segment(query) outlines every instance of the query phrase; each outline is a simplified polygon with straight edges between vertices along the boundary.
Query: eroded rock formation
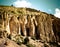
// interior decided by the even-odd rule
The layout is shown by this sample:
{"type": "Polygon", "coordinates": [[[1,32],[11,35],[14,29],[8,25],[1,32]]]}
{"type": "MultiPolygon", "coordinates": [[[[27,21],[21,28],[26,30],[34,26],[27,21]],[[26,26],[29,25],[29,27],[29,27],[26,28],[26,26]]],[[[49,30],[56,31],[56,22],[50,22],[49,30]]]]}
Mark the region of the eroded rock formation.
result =
{"type": "MultiPolygon", "coordinates": [[[[28,8],[21,8],[20,11],[17,9],[14,11],[14,9],[12,10],[9,9],[9,6],[7,11],[6,10],[2,10],[3,7],[1,8],[0,6],[0,10],[2,10],[3,12],[0,11],[0,31],[4,32],[5,31],[7,32],[8,35],[12,35],[12,36],[15,36],[19,34],[19,35],[26,36],[26,37],[29,37],[30,36],[30,37],[34,37],[44,43],[44,42],[48,42],[48,43],[52,42],[53,43],[53,42],[60,42],[60,38],[59,37],[60,37],[60,32],[59,32],[60,30],[59,30],[59,27],[60,27],[59,23],[60,24],[60,19],[56,18],[50,14],[48,14],[44,12],[38,11],[37,10],[33,10],[33,11],[29,10],[28,8]],[[16,14],[17,13],[16,11],[18,11],[19,12],[19,14],[16,14]],[[24,10],[24,12],[21,11],[24,10]],[[8,13],[8,11],[10,12],[8,13]],[[10,13],[12,13],[10,14],[10,13]]],[[[6,9],[5,7],[4,9],[6,9]]],[[[4,33],[5,34],[5,33],[4,33]]],[[[6,36],[6,35],[5,36],[6,36]]]]}

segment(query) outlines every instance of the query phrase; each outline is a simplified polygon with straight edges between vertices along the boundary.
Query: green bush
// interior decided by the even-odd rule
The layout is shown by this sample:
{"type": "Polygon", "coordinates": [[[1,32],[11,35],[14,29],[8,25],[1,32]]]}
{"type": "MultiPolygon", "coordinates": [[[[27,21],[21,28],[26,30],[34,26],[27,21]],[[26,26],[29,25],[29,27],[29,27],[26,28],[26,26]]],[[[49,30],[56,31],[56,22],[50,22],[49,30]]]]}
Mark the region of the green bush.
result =
{"type": "Polygon", "coordinates": [[[19,34],[18,36],[15,36],[15,40],[16,38],[15,42],[19,45],[21,45],[23,42],[23,36],[22,38],[19,34]]]}
{"type": "Polygon", "coordinates": [[[28,44],[29,40],[27,36],[24,40],[23,44],[28,44]]]}
{"type": "Polygon", "coordinates": [[[27,47],[35,47],[35,46],[31,44],[27,44],[27,47]]]}
{"type": "Polygon", "coordinates": [[[19,46],[20,45],[22,44],[21,40],[20,42],[18,38],[16,41],[16,42],[19,46]]]}
{"type": "Polygon", "coordinates": [[[34,36],[32,37],[31,38],[31,39],[36,40],[36,37],[34,36]]]}

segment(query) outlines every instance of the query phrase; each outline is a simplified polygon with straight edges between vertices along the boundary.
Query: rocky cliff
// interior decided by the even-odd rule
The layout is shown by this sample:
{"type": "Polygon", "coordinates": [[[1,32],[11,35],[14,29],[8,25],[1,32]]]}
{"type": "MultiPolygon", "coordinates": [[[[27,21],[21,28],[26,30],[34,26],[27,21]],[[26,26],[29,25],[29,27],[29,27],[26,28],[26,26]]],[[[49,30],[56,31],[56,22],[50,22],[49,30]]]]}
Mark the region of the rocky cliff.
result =
{"type": "MultiPolygon", "coordinates": [[[[35,42],[36,40],[40,42],[36,42],[35,46],[33,47],[56,47],[60,46],[60,37],[59,39],[60,35],[60,19],[51,14],[48,14],[44,12],[39,11],[34,9],[28,8],[17,8],[9,6],[0,6],[0,38],[10,38],[12,40],[16,40],[16,35],[18,39],[19,37],[18,38],[19,34],[21,36],[24,38],[28,38],[26,41],[29,39],[30,41],[28,42],[30,42],[34,45],[35,42]],[[38,46],[36,46],[37,43],[38,46]],[[34,43],[32,43],[33,41],[34,43]]],[[[25,44],[24,42],[23,44],[25,44]]]]}

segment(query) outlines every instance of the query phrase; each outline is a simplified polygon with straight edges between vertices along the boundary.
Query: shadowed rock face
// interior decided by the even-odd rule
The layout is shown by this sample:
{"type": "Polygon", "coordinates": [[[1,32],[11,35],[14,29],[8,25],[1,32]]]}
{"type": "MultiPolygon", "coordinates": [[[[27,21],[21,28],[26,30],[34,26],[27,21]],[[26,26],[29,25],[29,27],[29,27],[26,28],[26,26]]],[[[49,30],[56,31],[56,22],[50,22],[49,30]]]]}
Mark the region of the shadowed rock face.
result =
{"type": "Polygon", "coordinates": [[[60,37],[59,39],[60,35],[60,19],[56,19],[54,20],[53,21],[53,31],[56,38],[56,41],[59,42],[60,42],[60,37]]]}
{"type": "MultiPolygon", "coordinates": [[[[11,14],[5,11],[4,10],[1,14],[0,12],[0,29],[2,32],[7,31],[7,34],[12,34],[10,35],[15,36],[19,34],[20,35],[25,36],[29,37],[27,36],[34,37],[37,39],[42,41],[43,42],[60,42],[60,37],[59,39],[60,34],[59,30],[60,32],[60,26],[59,22],[60,24],[60,19],[59,19],[55,17],[50,14],[49,14],[42,12],[38,11],[40,12],[36,12],[32,11],[34,12],[27,10],[23,9],[21,9],[25,11],[24,12],[20,11],[23,13],[15,14],[18,12],[14,12],[17,11],[18,9],[14,11],[13,12],[15,13],[12,14],[11,12],[11,14]]],[[[27,9],[27,8],[26,7],[26,9],[27,9]]],[[[10,11],[11,11],[11,10],[10,9],[10,11]]]]}

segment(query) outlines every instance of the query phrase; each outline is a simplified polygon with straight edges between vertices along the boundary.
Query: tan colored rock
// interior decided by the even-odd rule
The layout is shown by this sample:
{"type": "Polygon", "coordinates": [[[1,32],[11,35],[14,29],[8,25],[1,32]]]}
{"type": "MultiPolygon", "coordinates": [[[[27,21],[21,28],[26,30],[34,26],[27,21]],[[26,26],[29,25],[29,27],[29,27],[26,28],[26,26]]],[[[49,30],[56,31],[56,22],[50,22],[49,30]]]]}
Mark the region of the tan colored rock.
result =
{"type": "MultiPolygon", "coordinates": [[[[59,33],[60,29],[60,23],[59,25],[60,21],[59,22],[60,19],[58,18],[57,18],[50,14],[48,14],[44,12],[39,11],[34,9],[26,8],[22,8],[8,7],[2,7],[1,5],[0,10],[0,32],[2,32],[2,34],[0,34],[1,37],[2,35],[3,39],[5,37],[6,39],[8,35],[6,34],[13,35],[11,36],[13,40],[16,35],[21,35],[25,37],[26,37],[30,36],[31,38],[34,37],[39,40],[40,40],[40,45],[38,42],[38,46],[36,42],[36,46],[37,47],[44,47],[44,43],[46,42],[46,46],[49,47],[49,46],[54,47],[54,46],[53,44],[51,45],[53,46],[49,45],[49,43],[54,43],[52,42],[56,43],[57,46],[57,42],[60,42],[60,31],[59,33]]],[[[30,40],[31,43],[34,42],[36,41],[32,40],[34,41],[30,40]]]]}
{"type": "Polygon", "coordinates": [[[26,16],[21,16],[23,17],[19,18],[19,22],[20,26],[19,25],[20,28],[19,29],[21,30],[19,31],[21,35],[26,36],[26,26],[27,20],[26,16]]]}
{"type": "Polygon", "coordinates": [[[13,35],[17,35],[19,32],[19,23],[17,19],[18,18],[14,16],[12,17],[11,18],[9,23],[10,29],[10,33],[13,35]]]}
{"type": "Polygon", "coordinates": [[[8,39],[0,39],[0,47],[21,47],[15,43],[15,42],[8,39]]]}

